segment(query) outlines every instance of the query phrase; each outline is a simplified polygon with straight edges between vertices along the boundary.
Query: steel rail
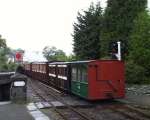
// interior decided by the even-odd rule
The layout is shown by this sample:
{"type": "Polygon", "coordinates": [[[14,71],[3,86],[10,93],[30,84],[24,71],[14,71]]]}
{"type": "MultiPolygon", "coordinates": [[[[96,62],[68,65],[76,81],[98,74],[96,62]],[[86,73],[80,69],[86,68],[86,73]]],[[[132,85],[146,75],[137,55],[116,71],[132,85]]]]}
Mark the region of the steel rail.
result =
{"type": "Polygon", "coordinates": [[[58,111],[56,107],[51,103],[48,101],[47,100],[45,97],[38,92],[37,93],[37,88],[35,88],[32,82],[31,83],[31,79],[30,82],[32,89],[35,93],[36,94],[45,102],[49,103],[51,105],[55,112],[57,112],[64,120],[68,120],[62,113],[58,111]]]}
{"type": "Polygon", "coordinates": [[[65,106],[79,115],[83,117],[81,118],[83,118],[87,120],[94,120],[94,118],[91,118],[83,113],[80,112],[75,109],[66,103],[59,95],[54,94],[53,95],[51,91],[54,91],[52,88],[40,82],[40,83],[46,87],[50,90],[49,94],[55,98],[57,100],[64,104],[65,106]]]}
{"type": "MultiPolygon", "coordinates": [[[[56,96],[50,92],[48,93],[56,99],[57,100],[62,102],[60,103],[64,103],[62,104],[67,105],[65,106],[74,112],[79,116],[86,120],[95,120],[92,118],[88,118],[90,117],[86,115],[81,113],[70,106],[61,99],[60,101],[58,98],[58,97],[61,98],[58,96],[56,96]]],[[[35,93],[40,97],[42,98],[40,99],[42,99],[46,102],[50,103],[50,104],[55,111],[64,119],[67,120],[71,120],[67,117],[61,112],[51,103],[48,101],[47,100],[44,96],[37,92],[36,88],[34,87],[32,81],[30,80],[32,87],[35,93]]],[[[46,88],[51,89],[49,87],[46,88]]],[[[44,85],[46,84],[41,83],[44,85]]]]}
{"type": "Polygon", "coordinates": [[[122,111],[115,109],[110,109],[116,113],[120,113],[119,114],[124,116],[126,118],[133,120],[144,120],[137,117],[131,115],[123,111],[122,111]]]}
{"type": "Polygon", "coordinates": [[[133,107],[129,105],[124,105],[124,108],[131,112],[135,112],[136,113],[142,117],[144,117],[148,119],[150,119],[150,115],[143,112],[144,111],[138,110],[138,109],[133,107]]]}
{"type": "Polygon", "coordinates": [[[124,104],[123,106],[115,107],[111,107],[107,108],[115,112],[116,113],[118,113],[126,117],[127,118],[134,120],[139,120],[148,119],[149,120],[150,119],[150,115],[148,115],[144,113],[143,112],[138,110],[135,108],[131,106],[127,105],[124,104]],[[136,116],[132,114],[131,113],[134,113],[138,115],[139,116],[136,116]],[[128,113],[129,111],[130,113],[128,113]]]}

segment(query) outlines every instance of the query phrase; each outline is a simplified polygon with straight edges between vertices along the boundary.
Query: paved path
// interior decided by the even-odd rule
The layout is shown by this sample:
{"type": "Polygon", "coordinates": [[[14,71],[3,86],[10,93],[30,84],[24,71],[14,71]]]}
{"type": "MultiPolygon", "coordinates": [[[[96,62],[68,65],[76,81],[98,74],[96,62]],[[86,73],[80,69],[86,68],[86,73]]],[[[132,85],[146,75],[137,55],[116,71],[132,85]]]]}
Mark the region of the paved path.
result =
{"type": "Polygon", "coordinates": [[[27,110],[25,105],[12,104],[8,104],[4,105],[0,104],[0,120],[34,120],[27,110]]]}

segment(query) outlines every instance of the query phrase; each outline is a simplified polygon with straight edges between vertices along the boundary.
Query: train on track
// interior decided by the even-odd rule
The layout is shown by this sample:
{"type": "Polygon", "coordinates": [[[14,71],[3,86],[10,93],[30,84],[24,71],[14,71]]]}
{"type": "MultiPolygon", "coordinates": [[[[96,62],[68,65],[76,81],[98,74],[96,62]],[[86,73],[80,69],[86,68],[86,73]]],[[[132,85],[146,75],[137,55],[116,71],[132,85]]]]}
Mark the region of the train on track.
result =
{"type": "Polygon", "coordinates": [[[24,67],[24,73],[35,80],[39,80],[43,83],[53,87],[59,90],[74,94],[79,96],[88,100],[94,100],[111,99],[124,98],[125,94],[125,70],[124,63],[123,61],[113,60],[87,60],[89,61],[84,61],[64,62],[39,62],[27,63],[23,65],[24,67]]]}

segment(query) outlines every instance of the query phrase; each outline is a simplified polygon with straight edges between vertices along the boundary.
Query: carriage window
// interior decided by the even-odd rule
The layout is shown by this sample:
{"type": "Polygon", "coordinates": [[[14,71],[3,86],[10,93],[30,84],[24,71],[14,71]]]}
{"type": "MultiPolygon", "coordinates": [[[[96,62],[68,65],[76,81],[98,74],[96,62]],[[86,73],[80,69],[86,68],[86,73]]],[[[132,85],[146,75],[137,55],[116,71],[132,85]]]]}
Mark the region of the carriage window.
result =
{"type": "Polygon", "coordinates": [[[88,76],[87,73],[87,64],[83,64],[81,68],[82,73],[81,76],[81,82],[87,82],[88,78],[86,77],[88,76]]]}
{"type": "Polygon", "coordinates": [[[87,82],[87,69],[82,69],[82,80],[83,82],[87,82]]]}
{"type": "Polygon", "coordinates": [[[67,76],[67,68],[63,68],[65,69],[65,71],[64,75],[67,76]]]}
{"type": "Polygon", "coordinates": [[[77,81],[77,68],[72,68],[72,79],[73,81],[77,81]]]}
{"type": "Polygon", "coordinates": [[[82,77],[82,69],[80,68],[78,68],[78,77],[77,75],[78,79],[77,77],[78,81],[81,81],[82,77]]]}

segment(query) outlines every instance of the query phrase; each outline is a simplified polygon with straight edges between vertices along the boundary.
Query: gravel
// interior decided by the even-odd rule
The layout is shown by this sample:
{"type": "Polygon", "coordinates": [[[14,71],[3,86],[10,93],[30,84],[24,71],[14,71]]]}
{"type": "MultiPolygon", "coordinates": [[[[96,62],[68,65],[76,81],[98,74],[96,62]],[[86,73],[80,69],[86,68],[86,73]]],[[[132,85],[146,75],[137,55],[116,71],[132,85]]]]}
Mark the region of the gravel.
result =
{"type": "Polygon", "coordinates": [[[127,85],[126,88],[126,92],[132,92],[137,95],[145,95],[150,96],[150,85],[127,85]]]}

